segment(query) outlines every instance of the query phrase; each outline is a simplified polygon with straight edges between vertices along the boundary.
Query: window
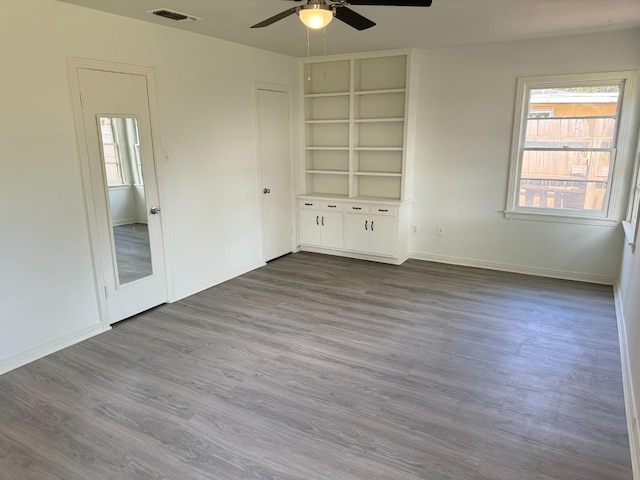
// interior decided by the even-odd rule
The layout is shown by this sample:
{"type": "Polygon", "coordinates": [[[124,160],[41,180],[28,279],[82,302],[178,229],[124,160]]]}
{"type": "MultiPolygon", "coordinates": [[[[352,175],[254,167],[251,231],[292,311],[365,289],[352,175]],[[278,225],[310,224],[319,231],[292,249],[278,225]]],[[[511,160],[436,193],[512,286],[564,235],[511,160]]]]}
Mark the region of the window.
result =
{"type": "Polygon", "coordinates": [[[524,78],[518,80],[518,107],[516,111],[509,192],[506,216],[510,218],[526,218],[530,215],[543,215],[552,220],[566,219],[611,220],[609,206],[611,199],[623,98],[631,74],[627,72],[616,73],[524,78]]]}
{"type": "Polygon", "coordinates": [[[640,204],[640,133],[639,131],[638,143],[635,160],[634,173],[630,196],[630,200],[626,220],[623,224],[628,243],[635,248],[635,244],[638,233],[638,216],[640,204]]]}
{"type": "Polygon", "coordinates": [[[103,152],[103,156],[107,181],[107,185],[123,185],[124,181],[114,126],[111,118],[100,117],[99,121],[103,152]]]}

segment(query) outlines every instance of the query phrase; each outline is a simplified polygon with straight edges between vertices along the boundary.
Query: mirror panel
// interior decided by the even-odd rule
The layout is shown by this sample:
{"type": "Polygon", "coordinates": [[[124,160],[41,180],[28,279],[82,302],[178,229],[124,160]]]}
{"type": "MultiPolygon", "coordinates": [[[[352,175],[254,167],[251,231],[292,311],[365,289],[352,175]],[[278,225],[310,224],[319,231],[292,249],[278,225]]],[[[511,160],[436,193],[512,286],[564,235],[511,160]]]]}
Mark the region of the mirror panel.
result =
{"type": "Polygon", "coordinates": [[[137,119],[133,117],[119,117],[98,115],[98,123],[108,199],[109,217],[111,222],[113,246],[116,262],[116,275],[118,287],[149,276],[153,274],[143,173],[137,119]]]}

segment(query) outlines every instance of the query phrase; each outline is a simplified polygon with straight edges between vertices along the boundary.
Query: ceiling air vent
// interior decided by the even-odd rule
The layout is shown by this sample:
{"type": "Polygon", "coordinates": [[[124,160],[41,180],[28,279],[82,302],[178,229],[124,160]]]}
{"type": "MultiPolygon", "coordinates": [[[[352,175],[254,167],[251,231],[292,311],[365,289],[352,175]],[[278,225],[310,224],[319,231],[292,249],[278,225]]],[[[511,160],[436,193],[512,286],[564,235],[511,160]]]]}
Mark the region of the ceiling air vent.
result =
{"type": "Polygon", "coordinates": [[[149,12],[157,16],[163,17],[171,20],[183,22],[192,22],[200,19],[196,17],[188,15],[178,12],[166,9],[159,9],[157,10],[153,10],[149,12]]]}

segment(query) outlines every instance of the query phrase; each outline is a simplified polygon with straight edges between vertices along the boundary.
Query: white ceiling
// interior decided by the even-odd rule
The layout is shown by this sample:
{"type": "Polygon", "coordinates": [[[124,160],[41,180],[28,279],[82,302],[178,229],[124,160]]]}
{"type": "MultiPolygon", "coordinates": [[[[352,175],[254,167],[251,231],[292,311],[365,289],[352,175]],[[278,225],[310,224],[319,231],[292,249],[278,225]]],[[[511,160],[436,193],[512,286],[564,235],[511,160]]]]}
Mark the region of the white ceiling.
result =
{"type": "MultiPolygon", "coordinates": [[[[322,32],[311,32],[311,55],[334,54],[406,48],[433,48],[464,45],[538,37],[546,37],[626,28],[640,26],[640,0],[434,0],[431,7],[352,6],[352,9],[376,22],[376,27],[360,32],[335,19],[326,29],[324,36],[322,32]]],[[[249,29],[250,26],[298,4],[290,1],[276,0],[59,0],[69,3],[198,33],[238,43],[298,57],[307,56],[307,28],[293,15],[262,29],[249,29]],[[158,17],[146,12],[161,8],[165,8],[201,18],[199,22],[181,23],[158,17]]]]}

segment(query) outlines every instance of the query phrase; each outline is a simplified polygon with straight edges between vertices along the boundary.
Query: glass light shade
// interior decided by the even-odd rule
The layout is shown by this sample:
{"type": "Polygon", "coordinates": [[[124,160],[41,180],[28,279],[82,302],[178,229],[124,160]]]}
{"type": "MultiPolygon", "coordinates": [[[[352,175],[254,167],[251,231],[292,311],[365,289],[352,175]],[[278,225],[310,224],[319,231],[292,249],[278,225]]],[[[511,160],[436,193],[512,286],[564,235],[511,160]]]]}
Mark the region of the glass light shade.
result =
{"type": "Polygon", "coordinates": [[[311,5],[312,8],[302,8],[298,13],[300,19],[308,28],[315,29],[321,29],[330,23],[333,18],[333,11],[329,9],[321,8],[321,5],[311,5]]]}

